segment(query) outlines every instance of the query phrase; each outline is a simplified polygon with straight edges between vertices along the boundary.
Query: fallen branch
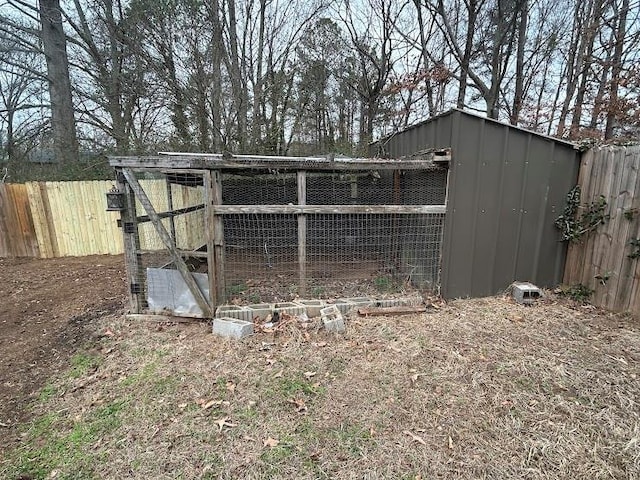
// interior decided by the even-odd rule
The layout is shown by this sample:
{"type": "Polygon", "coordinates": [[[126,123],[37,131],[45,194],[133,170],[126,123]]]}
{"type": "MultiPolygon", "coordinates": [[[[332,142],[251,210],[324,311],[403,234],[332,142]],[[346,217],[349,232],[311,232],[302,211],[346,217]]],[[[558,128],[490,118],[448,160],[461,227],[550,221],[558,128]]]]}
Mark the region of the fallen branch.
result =
{"type": "Polygon", "coordinates": [[[394,306],[390,307],[374,307],[358,308],[358,315],[369,316],[396,315],[408,314],[417,313],[423,313],[427,311],[427,308],[424,306],[394,306]]]}

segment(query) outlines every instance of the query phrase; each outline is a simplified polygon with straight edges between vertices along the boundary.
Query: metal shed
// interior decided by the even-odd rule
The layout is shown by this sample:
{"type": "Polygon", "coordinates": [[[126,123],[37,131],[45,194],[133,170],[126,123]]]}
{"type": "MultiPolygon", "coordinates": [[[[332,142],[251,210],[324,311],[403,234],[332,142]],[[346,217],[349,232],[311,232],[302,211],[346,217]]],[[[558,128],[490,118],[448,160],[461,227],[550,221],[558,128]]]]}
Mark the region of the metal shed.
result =
{"type": "Polygon", "coordinates": [[[452,163],[450,167],[443,245],[441,294],[446,298],[487,296],[503,290],[516,280],[531,281],[540,286],[550,287],[562,282],[567,247],[554,226],[554,220],[562,213],[568,192],[577,182],[581,154],[572,143],[459,110],[454,109],[380,140],[372,145],[374,154],[398,158],[412,155],[430,149],[450,148],[452,163]]]}

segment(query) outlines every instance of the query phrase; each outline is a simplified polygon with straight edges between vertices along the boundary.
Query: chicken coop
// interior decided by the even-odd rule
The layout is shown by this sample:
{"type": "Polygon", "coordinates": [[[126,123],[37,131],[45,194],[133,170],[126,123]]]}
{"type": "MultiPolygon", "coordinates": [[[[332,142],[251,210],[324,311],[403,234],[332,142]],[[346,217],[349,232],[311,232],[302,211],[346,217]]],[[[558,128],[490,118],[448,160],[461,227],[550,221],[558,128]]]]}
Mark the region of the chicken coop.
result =
{"type": "Polygon", "coordinates": [[[124,238],[127,276],[132,313],[148,312],[209,318],[221,303],[252,303],[286,301],[296,297],[330,298],[412,290],[440,292],[441,254],[446,211],[450,150],[438,149],[394,159],[378,158],[288,157],[168,153],[145,157],[110,157],[110,163],[116,170],[116,185],[107,195],[109,209],[120,211],[120,223],[124,238]]]}

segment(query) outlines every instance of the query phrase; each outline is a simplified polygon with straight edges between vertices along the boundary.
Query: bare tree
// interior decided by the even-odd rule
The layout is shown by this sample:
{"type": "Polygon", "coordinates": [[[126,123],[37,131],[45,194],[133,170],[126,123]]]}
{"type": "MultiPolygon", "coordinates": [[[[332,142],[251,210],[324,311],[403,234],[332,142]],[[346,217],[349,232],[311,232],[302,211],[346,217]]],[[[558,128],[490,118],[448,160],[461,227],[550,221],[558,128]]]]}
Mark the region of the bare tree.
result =
{"type": "Polygon", "coordinates": [[[66,44],[66,36],[63,29],[61,12],[59,0],[39,0],[39,13],[41,28],[41,40],[47,66],[47,75],[51,108],[51,123],[56,157],[63,162],[78,161],[79,150],[77,138],[69,72],[69,65],[66,44]]]}

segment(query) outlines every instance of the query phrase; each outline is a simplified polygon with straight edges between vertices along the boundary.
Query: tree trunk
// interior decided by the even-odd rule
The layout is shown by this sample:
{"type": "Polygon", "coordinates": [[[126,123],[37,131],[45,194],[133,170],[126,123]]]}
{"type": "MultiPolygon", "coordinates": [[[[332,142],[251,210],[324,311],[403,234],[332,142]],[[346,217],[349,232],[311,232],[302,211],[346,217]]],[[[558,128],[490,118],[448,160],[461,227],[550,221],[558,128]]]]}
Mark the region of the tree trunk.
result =
{"type": "Polygon", "coordinates": [[[614,129],[616,125],[617,115],[619,113],[618,96],[618,89],[620,84],[622,68],[622,60],[624,43],[626,34],[626,29],[627,17],[629,9],[629,0],[622,0],[622,4],[618,19],[618,28],[616,34],[616,42],[614,51],[612,72],[610,98],[610,106],[607,112],[605,131],[605,139],[611,139],[614,135],[614,129]]]}
{"type": "Polygon", "coordinates": [[[518,124],[522,107],[524,92],[524,53],[526,41],[528,18],[528,0],[523,0],[520,9],[520,15],[518,31],[518,39],[516,59],[516,70],[515,87],[512,112],[510,122],[513,126],[518,124]]]}
{"type": "Polygon", "coordinates": [[[229,52],[225,57],[229,63],[229,74],[235,110],[237,117],[237,135],[238,149],[240,153],[244,153],[247,143],[247,123],[248,103],[246,87],[246,83],[243,79],[241,69],[239,63],[239,54],[237,32],[237,22],[235,4],[235,0],[227,0],[228,8],[229,26],[229,52]]]}
{"type": "Polygon", "coordinates": [[[47,75],[51,108],[51,122],[55,156],[62,163],[78,161],[79,156],[79,150],[75,126],[74,109],[72,99],[68,59],[66,47],[66,39],[62,24],[62,19],[59,0],[39,0],[39,13],[41,25],[41,38],[47,66],[47,75]]]}

